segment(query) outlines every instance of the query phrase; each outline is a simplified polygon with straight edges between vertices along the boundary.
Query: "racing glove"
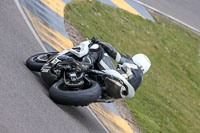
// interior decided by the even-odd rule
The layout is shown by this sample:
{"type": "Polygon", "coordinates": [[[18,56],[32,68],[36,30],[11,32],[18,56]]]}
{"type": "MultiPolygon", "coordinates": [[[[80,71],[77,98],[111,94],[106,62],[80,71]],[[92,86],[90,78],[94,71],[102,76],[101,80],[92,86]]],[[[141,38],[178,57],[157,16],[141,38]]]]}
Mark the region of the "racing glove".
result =
{"type": "Polygon", "coordinates": [[[92,37],[91,41],[93,44],[97,44],[102,41],[100,41],[100,39],[99,41],[97,37],[92,37]]]}

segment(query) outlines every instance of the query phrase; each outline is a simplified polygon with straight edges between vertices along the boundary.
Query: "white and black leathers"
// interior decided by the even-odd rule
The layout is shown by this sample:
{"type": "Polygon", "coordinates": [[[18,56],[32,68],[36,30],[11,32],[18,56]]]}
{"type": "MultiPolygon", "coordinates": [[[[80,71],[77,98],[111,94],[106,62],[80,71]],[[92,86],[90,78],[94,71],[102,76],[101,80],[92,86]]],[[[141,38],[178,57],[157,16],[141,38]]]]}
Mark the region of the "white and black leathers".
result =
{"type": "Polygon", "coordinates": [[[143,79],[143,71],[133,62],[132,57],[131,57],[128,55],[122,54],[116,51],[114,47],[108,43],[103,42],[99,42],[99,43],[103,48],[108,55],[114,59],[115,59],[115,60],[118,64],[116,69],[122,76],[126,78],[131,85],[132,85],[135,90],[135,92],[141,83],[143,79]]]}
{"type": "MultiPolygon", "coordinates": [[[[89,53],[85,56],[84,57],[81,63],[81,65],[87,68],[89,68],[94,65],[97,65],[100,70],[103,70],[114,69],[122,75],[130,84],[134,88],[135,92],[143,80],[143,73],[141,69],[133,62],[132,58],[128,55],[122,54],[116,51],[114,47],[108,43],[99,41],[98,44],[96,44],[91,47],[90,48],[89,53]],[[116,69],[110,58],[110,57],[113,58],[118,64],[116,69]]],[[[132,96],[134,96],[133,94],[132,96]]]]}

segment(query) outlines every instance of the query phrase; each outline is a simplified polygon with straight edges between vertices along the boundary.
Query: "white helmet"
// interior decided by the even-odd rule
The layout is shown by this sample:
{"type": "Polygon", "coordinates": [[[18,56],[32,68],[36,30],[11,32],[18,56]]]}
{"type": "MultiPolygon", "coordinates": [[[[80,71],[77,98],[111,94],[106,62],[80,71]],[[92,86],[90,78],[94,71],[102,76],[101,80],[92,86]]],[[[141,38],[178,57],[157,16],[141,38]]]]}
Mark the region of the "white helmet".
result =
{"type": "Polygon", "coordinates": [[[143,73],[146,73],[149,69],[151,65],[151,62],[147,56],[143,54],[137,54],[132,57],[133,62],[139,66],[139,68],[140,66],[143,71],[143,73]]]}

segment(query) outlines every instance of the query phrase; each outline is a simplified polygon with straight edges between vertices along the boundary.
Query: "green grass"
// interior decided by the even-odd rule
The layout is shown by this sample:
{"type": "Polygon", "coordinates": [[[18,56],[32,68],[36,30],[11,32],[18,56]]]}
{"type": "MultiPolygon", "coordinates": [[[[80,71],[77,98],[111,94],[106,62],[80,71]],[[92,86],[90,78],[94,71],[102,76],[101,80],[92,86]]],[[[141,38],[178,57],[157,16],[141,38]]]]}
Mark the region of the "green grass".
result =
{"type": "Polygon", "coordinates": [[[108,6],[96,1],[74,1],[65,7],[65,17],[79,29],[85,38],[89,38],[96,36],[101,40],[111,43],[118,51],[131,55],[138,53],[144,53],[150,58],[152,65],[149,72],[145,76],[142,84],[136,93],[135,98],[125,100],[136,119],[136,123],[143,132],[150,132],[154,133],[158,132],[175,133],[195,133],[200,132],[200,66],[198,54],[200,42],[200,37],[189,30],[170,21],[160,16],[152,14],[156,21],[155,23],[145,20],[138,16],[133,15],[123,10],[108,6]]]}

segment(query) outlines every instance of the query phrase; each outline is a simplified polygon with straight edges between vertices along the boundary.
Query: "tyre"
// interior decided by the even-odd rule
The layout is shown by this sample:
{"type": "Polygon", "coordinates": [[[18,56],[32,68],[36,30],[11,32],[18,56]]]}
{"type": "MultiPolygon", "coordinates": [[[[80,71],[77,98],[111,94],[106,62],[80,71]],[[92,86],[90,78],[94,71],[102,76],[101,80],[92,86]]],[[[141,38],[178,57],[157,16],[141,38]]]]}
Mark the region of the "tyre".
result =
{"type": "Polygon", "coordinates": [[[28,58],[26,62],[26,66],[32,71],[35,71],[40,72],[41,69],[43,65],[47,62],[50,57],[55,55],[59,52],[52,52],[50,53],[42,53],[34,55],[28,58]]]}
{"type": "MultiPolygon", "coordinates": [[[[59,104],[67,105],[82,106],[86,106],[95,101],[101,96],[101,89],[98,83],[92,80],[90,80],[91,85],[84,85],[86,86],[82,88],[77,90],[70,90],[70,88],[67,88],[62,78],[61,80],[60,80],[52,85],[49,91],[50,98],[55,102],[59,104]]],[[[85,82],[84,84],[86,84],[85,82]]]]}

